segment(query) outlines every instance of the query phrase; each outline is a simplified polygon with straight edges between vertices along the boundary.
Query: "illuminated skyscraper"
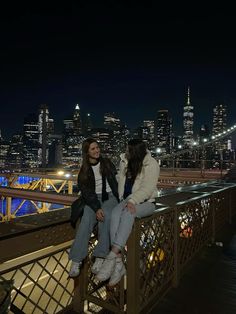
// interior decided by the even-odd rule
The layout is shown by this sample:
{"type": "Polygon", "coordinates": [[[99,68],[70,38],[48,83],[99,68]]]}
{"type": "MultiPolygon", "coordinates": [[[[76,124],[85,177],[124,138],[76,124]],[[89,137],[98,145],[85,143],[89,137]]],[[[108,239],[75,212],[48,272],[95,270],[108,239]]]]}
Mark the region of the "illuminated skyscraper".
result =
{"type": "Polygon", "coordinates": [[[23,166],[32,168],[38,166],[38,158],[39,138],[39,129],[38,118],[36,114],[30,114],[24,119],[23,136],[23,166]]]}
{"type": "Polygon", "coordinates": [[[115,128],[120,128],[121,123],[119,118],[118,118],[114,112],[112,113],[106,113],[104,116],[104,126],[108,128],[114,129],[115,128]]]}
{"type": "Polygon", "coordinates": [[[220,105],[216,105],[213,109],[213,125],[212,134],[215,135],[219,134],[226,130],[227,116],[227,106],[223,104],[218,104],[220,105]]]}
{"type": "MultiPolygon", "coordinates": [[[[218,104],[220,105],[216,105],[213,109],[213,122],[212,135],[216,135],[224,132],[225,130],[226,132],[227,118],[227,106],[223,104],[218,104]]],[[[216,152],[217,151],[218,151],[220,155],[224,149],[225,150],[229,148],[231,148],[231,141],[229,138],[225,139],[227,138],[215,143],[214,147],[216,152]]]]}
{"type": "Polygon", "coordinates": [[[11,140],[10,143],[7,159],[7,165],[10,167],[15,167],[19,169],[23,168],[22,167],[23,161],[23,144],[22,135],[20,134],[16,134],[14,135],[13,135],[11,140]]]}
{"type": "Polygon", "coordinates": [[[82,124],[80,110],[79,104],[76,104],[73,116],[74,130],[77,135],[81,135],[82,133],[82,124]]]}
{"type": "Polygon", "coordinates": [[[64,124],[63,133],[63,137],[62,141],[63,145],[63,155],[62,159],[64,164],[72,166],[75,165],[79,166],[78,165],[79,160],[80,162],[82,151],[82,143],[84,139],[83,135],[82,134],[82,127],[79,104],[78,106],[78,103],[75,108],[75,110],[73,116],[63,120],[63,126],[64,124]]]}
{"type": "Polygon", "coordinates": [[[93,127],[91,118],[91,114],[89,113],[87,113],[85,119],[84,127],[84,131],[85,135],[88,135],[91,131],[93,127]]]}
{"type": "Polygon", "coordinates": [[[48,108],[46,104],[43,104],[40,106],[38,119],[39,137],[39,142],[38,157],[39,165],[43,167],[46,167],[48,158],[48,150],[47,146],[48,142],[48,132],[47,128],[49,119],[49,112],[48,108]]]}
{"type": "Polygon", "coordinates": [[[147,145],[149,149],[149,150],[154,151],[155,149],[155,124],[154,120],[145,120],[143,121],[143,125],[146,129],[147,127],[148,132],[147,139],[147,145]]]}
{"type": "Polygon", "coordinates": [[[10,143],[9,142],[4,140],[1,135],[0,140],[0,168],[3,168],[7,166],[7,158],[10,146],[10,143]]]}
{"type": "Polygon", "coordinates": [[[120,160],[120,154],[125,151],[127,142],[127,130],[126,126],[121,124],[121,121],[119,117],[113,112],[111,113],[106,113],[104,116],[104,124],[105,128],[109,131],[110,137],[110,138],[106,140],[109,141],[107,149],[108,152],[109,145],[111,148],[111,157],[115,165],[118,165],[120,160]]]}
{"type": "Polygon", "coordinates": [[[183,137],[183,143],[184,147],[192,147],[194,141],[193,136],[193,131],[194,115],[193,111],[194,107],[191,105],[190,98],[190,89],[188,86],[187,97],[187,101],[185,107],[184,105],[183,122],[183,128],[184,132],[183,137]]]}
{"type": "Polygon", "coordinates": [[[170,153],[172,149],[172,119],[169,115],[169,114],[168,110],[159,110],[157,116],[155,129],[156,131],[156,148],[160,149],[161,153],[170,153]]]}

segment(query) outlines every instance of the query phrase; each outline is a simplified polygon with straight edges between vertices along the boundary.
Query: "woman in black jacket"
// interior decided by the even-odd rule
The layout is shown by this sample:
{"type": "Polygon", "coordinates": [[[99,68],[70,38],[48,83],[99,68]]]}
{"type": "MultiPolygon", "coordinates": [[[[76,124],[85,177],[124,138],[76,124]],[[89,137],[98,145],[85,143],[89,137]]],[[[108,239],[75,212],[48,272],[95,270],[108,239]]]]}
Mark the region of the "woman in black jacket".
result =
{"type": "Polygon", "coordinates": [[[98,224],[98,242],[94,250],[93,254],[96,258],[92,268],[93,273],[97,274],[105,258],[109,251],[110,245],[110,218],[112,209],[117,205],[119,199],[118,194],[118,187],[115,175],[116,175],[116,169],[113,163],[109,159],[101,157],[99,145],[96,140],[89,138],[83,142],[82,151],[82,166],[78,176],[78,187],[81,192],[81,196],[85,204],[83,214],[80,223],[77,227],[75,239],[70,250],[69,258],[72,262],[69,274],[70,277],[75,277],[79,275],[83,259],[88,255],[88,246],[90,237],[95,225],[98,224]]]}

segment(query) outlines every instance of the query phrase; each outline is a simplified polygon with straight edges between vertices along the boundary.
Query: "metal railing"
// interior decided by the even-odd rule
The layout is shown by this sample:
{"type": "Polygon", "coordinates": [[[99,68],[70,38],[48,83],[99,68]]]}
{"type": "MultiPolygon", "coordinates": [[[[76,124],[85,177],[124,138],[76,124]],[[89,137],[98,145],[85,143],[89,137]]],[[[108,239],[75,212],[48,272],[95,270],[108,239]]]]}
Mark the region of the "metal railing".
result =
{"type": "MultiPolygon", "coordinates": [[[[5,253],[1,258],[0,271],[0,279],[11,279],[15,280],[12,308],[31,313],[56,313],[70,308],[77,311],[97,313],[103,309],[119,313],[148,313],[152,308],[172,287],[177,286],[187,265],[204,245],[215,241],[218,231],[230,222],[236,211],[235,184],[201,184],[196,188],[185,188],[182,193],[176,191],[170,195],[165,195],[157,199],[156,211],[152,216],[141,219],[136,219],[124,253],[124,259],[127,269],[127,275],[112,289],[108,289],[105,283],[97,282],[91,271],[92,259],[91,255],[96,242],[96,237],[91,237],[88,257],[84,263],[80,276],[75,281],[67,279],[69,267],[67,254],[74,234],[69,232],[68,213],[67,218],[59,222],[52,218],[52,222],[48,222],[48,216],[54,217],[55,213],[48,213],[38,216],[45,217],[46,223],[26,234],[23,229],[14,235],[0,239],[0,251],[5,253]],[[18,244],[14,253],[11,249],[3,251],[4,247],[12,248],[14,242],[18,244]],[[24,247],[19,246],[23,239],[24,247]],[[46,240],[40,243],[40,239],[46,240]]],[[[18,225],[23,228],[24,217],[18,225]]],[[[18,218],[12,221],[16,227],[18,218]]],[[[33,224],[31,216],[29,225],[33,224]]]]}
{"type": "MultiPolygon", "coordinates": [[[[32,213],[36,214],[37,213],[43,213],[48,212],[52,205],[53,204],[63,204],[60,208],[64,208],[72,203],[76,198],[76,196],[70,195],[66,195],[56,194],[52,192],[38,191],[34,191],[23,189],[0,187],[1,204],[0,205],[0,221],[9,221],[16,218],[18,212],[26,202],[30,203],[32,208],[34,209],[32,213]],[[12,205],[13,199],[18,199],[19,203],[13,211],[12,205]]],[[[26,215],[30,215],[27,212],[26,215]]]]}

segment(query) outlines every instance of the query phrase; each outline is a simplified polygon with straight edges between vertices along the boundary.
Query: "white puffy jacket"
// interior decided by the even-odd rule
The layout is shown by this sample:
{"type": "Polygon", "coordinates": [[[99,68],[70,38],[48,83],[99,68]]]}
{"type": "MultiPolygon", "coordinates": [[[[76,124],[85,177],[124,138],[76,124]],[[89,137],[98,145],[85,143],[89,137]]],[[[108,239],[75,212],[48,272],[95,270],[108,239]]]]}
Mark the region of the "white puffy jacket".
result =
{"type": "MultiPolygon", "coordinates": [[[[133,185],[132,190],[132,194],[128,196],[129,201],[135,204],[139,204],[147,200],[151,202],[154,201],[157,196],[157,184],[160,172],[160,168],[158,163],[151,155],[148,150],[143,162],[143,166],[141,172],[137,176],[133,185]]],[[[118,187],[119,197],[121,201],[123,198],[125,184],[128,161],[124,154],[121,154],[121,158],[119,170],[117,178],[118,180],[118,187]]]]}

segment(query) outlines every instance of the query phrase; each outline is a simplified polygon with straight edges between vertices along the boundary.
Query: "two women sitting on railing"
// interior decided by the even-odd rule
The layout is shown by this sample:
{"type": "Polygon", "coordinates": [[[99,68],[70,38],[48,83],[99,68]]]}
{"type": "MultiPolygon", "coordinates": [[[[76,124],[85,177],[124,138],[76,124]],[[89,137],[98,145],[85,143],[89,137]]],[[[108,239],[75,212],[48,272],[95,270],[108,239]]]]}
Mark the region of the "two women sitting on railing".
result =
{"type": "Polygon", "coordinates": [[[91,270],[99,281],[104,281],[109,279],[109,286],[117,284],[126,272],[122,259],[122,253],[132,229],[134,223],[135,217],[143,217],[151,215],[156,207],[154,202],[157,195],[157,184],[160,170],[159,165],[146,148],[145,143],[138,139],[134,139],[129,141],[126,153],[121,155],[121,159],[118,176],[118,185],[115,177],[116,173],[115,167],[109,159],[105,159],[100,156],[100,150],[97,142],[93,139],[88,139],[84,141],[82,149],[83,159],[82,167],[78,176],[78,185],[85,203],[84,211],[79,225],[77,229],[76,236],[70,251],[69,257],[72,261],[71,268],[69,274],[70,277],[75,277],[79,275],[83,259],[87,256],[89,240],[95,225],[98,223],[98,242],[93,254],[96,258],[91,270]],[[122,200],[118,205],[118,199],[122,200]]]}

